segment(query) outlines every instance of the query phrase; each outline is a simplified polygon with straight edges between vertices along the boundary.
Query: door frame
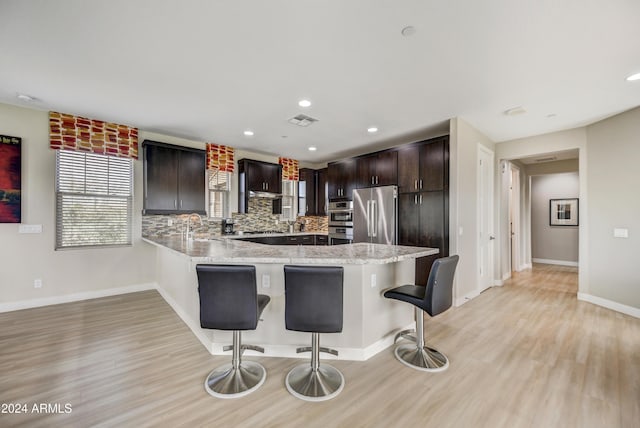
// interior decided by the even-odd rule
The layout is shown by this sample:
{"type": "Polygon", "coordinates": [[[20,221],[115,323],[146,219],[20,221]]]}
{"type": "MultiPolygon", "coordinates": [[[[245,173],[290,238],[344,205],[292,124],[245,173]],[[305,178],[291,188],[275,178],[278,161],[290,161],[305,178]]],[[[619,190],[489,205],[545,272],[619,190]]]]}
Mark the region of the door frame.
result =
{"type": "Polygon", "coordinates": [[[510,220],[509,241],[510,255],[509,260],[510,272],[518,272],[522,270],[521,255],[521,206],[521,169],[512,162],[509,162],[510,183],[509,200],[509,222],[510,220]]]}

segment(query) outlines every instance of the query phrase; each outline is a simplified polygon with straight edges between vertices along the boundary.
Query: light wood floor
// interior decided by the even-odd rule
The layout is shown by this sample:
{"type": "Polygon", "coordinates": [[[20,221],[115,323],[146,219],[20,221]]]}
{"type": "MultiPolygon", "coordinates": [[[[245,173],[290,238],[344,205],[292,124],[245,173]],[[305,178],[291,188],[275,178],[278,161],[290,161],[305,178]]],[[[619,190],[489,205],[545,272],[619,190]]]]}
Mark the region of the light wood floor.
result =
{"type": "Polygon", "coordinates": [[[502,287],[491,288],[475,299],[425,322],[427,341],[450,357],[450,367],[446,372],[431,374],[408,369],[393,358],[392,347],[365,362],[337,361],[332,363],[342,371],[347,383],[339,397],[324,403],[305,403],[291,396],[284,387],[284,376],[301,360],[251,357],[266,366],[269,375],[261,389],[246,397],[230,401],[213,398],[204,391],[203,382],[209,371],[229,358],[209,355],[157,292],[152,291],[0,314],[0,403],[49,403],[72,404],[71,414],[0,414],[0,427],[103,426],[332,427],[640,427],[640,320],[576,300],[576,270],[536,264],[533,270],[520,273],[502,287]]]}

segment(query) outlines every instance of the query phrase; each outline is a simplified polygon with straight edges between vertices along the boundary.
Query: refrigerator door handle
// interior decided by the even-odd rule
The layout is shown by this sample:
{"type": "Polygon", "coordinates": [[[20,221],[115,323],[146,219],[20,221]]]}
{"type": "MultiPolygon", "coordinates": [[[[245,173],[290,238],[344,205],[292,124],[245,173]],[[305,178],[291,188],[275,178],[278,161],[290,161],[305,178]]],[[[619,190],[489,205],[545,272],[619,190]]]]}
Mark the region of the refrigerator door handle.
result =
{"type": "Polygon", "coordinates": [[[371,237],[371,200],[367,200],[366,211],[367,232],[367,237],[371,237]]]}
{"type": "Polygon", "coordinates": [[[371,236],[373,237],[377,237],[377,230],[378,226],[377,221],[377,203],[374,199],[371,202],[371,229],[372,231],[371,236]]]}

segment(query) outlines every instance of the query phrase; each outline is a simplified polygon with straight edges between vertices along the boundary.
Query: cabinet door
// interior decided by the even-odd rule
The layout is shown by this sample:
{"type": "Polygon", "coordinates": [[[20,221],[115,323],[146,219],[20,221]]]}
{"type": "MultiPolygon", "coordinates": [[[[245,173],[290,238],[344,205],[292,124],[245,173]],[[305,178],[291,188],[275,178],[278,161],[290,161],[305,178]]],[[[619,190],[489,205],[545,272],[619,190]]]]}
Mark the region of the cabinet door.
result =
{"type": "Polygon", "coordinates": [[[328,199],[327,195],[328,193],[327,188],[328,172],[327,167],[323,169],[317,170],[316,183],[316,212],[318,216],[326,216],[328,207],[328,199]]]}
{"type": "Polygon", "coordinates": [[[420,154],[420,146],[416,145],[411,145],[402,148],[397,152],[398,176],[398,185],[400,193],[414,192],[418,191],[419,180],[420,154]]]}
{"type": "Polygon", "coordinates": [[[155,211],[174,211],[178,209],[178,171],[179,159],[177,151],[170,148],[152,145],[144,145],[145,191],[144,205],[145,213],[151,213],[155,211]]]}
{"type": "Polygon", "coordinates": [[[282,165],[276,164],[262,164],[262,174],[266,189],[265,190],[272,193],[282,193],[282,165]]]}
{"type": "Polygon", "coordinates": [[[329,190],[329,198],[334,199],[352,199],[352,191],[356,185],[356,173],[355,168],[356,164],[355,159],[348,159],[343,161],[330,164],[328,168],[329,182],[328,188],[329,190]]]}
{"type": "Polygon", "coordinates": [[[178,197],[179,199],[178,206],[180,211],[191,212],[205,213],[205,182],[206,154],[203,152],[179,151],[179,161],[178,197]]]}
{"type": "Polygon", "coordinates": [[[386,151],[378,154],[376,160],[375,177],[376,185],[384,186],[389,185],[396,185],[398,177],[398,153],[395,151],[386,151]]]}
{"type": "Polygon", "coordinates": [[[245,175],[246,185],[248,191],[266,191],[266,187],[264,177],[263,164],[255,163],[247,161],[244,168],[245,175]]]}
{"type": "Polygon", "coordinates": [[[377,156],[373,155],[356,159],[356,188],[363,188],[372,187],[376,185],[375,179],[376,173],[376,162],[377,156]]]}
{"type": "Polygon", "coordinates": [[[445,158],[445,147],[444,140],[440,139],[435,141],[423,144],[420,149],[420,177],[422,181],[422,185],[421,190],[427,191],[440,190],[444,190],[445,158]]]}
{"type": "Polygon", "coordinates": [[[444,251],[445,223],[444,212],[445,214],[444,203],[444,192],[440,191],[422,192],[419,195],[421,198],[419,206],[420,212],[420,231],[419,244],[420,246],[436,248],[440,250],[440,256],[442,256],[444,251]]]}
{"type": "Polygon", "coordinates": [[[419,246],[419,236],[420,218],[419,214],[418,193],[413,193],[411,194],[400,194],[398,200],[398,241],[399,245],[419,246]]]}
{"type": "Polygon", "coordinates": [[[327,184],[328,193],[327,197],[331,199],[339,198],[340,174],[340,168],[339,164],[329,164],[327,169],[328,185],[327,184]]]}
{"type": "Polygon", "coordinates": [[[355,159],[349,159],[349,160],[342,162],[342,179],[343,197],[347,199],[352,200],[352,191],[356,188],[357,184],[356,179],[356,164],[355,159]]]}

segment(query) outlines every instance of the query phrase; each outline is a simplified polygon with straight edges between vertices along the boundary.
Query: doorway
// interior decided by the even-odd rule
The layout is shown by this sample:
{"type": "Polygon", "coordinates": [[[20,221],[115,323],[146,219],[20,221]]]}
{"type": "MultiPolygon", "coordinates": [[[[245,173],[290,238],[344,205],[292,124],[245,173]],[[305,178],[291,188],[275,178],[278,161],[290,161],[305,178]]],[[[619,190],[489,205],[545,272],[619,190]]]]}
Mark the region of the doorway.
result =
{"type": "Polygon", "coordinates": [[[521,170],[511,162],[510,164],[509,206],[509,234],[510,238],[509,242],[510,250],[510,272],[517,272],[521,270],[520,231],[521,208],[520,175],[521,170]]]}

